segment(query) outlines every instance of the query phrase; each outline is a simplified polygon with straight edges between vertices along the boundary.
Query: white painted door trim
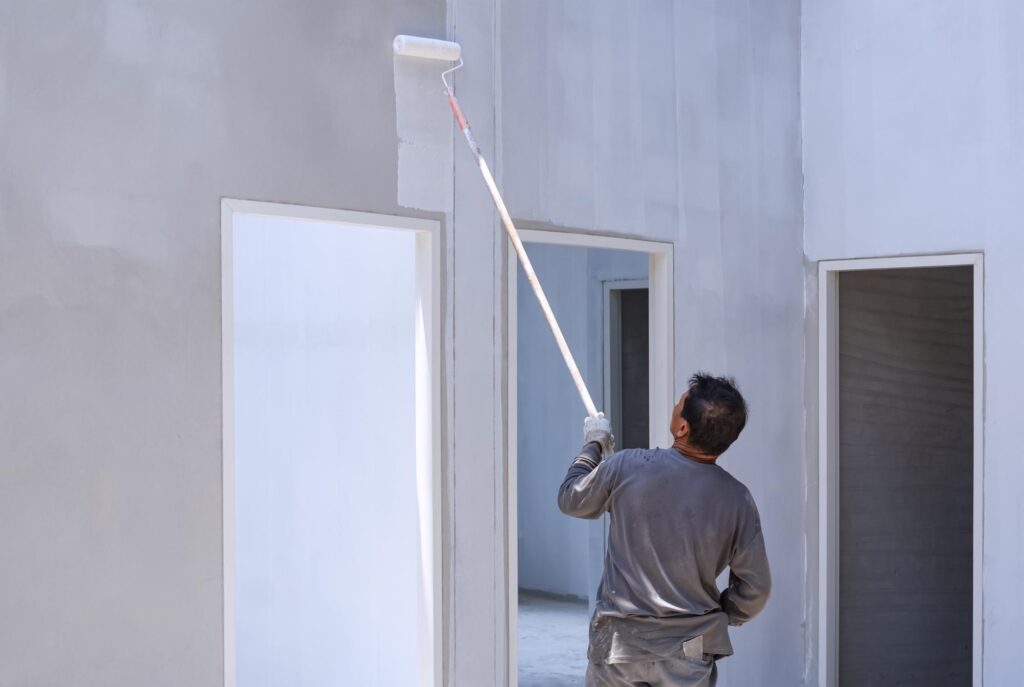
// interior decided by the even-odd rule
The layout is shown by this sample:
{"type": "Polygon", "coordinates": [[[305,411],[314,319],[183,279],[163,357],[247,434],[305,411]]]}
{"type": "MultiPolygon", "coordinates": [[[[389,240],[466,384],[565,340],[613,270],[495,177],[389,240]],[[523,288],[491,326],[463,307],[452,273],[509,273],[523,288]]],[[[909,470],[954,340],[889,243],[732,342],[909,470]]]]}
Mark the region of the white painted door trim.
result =
{"type": "Polygon", "coordinates": [[[838,450],[838,274],[848,271],[954,266],[971,266],[973,270],[973,460],[973,615],[972,686],[981,687],[983,678],[983,568],[984,418],[984,298],[983,255],[979,252],[819,261],[818,273],[819,442],[818,451],[819,485],[819,583],[818,595],[819,615],[818,645],[819,687],[838,687],[838,471],[836,463],[838,450]]]}
{"type": "Polygon", "coordinates": [[[340,228],[361,227],[414,232],[416,236],[417,321],[416,326],[416,427],[417,483],[420,535],[419,585],[421,590],[428,590],[419,627],[419,686],[425,687],[442,685],[442,520],[441,455],[440,302],[440,222],[433,220],[371,213],[225,198],[221,203],[223,461],[222,472],[223,494],[223,577],[224,687],[237,687],[235,616],[235,497],[234,372],[233,219],[239,215],[258,215],[334,224],[340,228]]]}
{"type": "MultiPolygon", "coordinates": [[[[553,230],[520,229],[519,233],[523,242],[643,252],[649,255],[649,271],[645,286],[649,289],[649,369],[660,373],[650,377],[649,400],[651,447],[668,442],[667,420],[675,403],[673,383],[674,377],[674,310],[673,243],[553,230]]],[[[507,459],[505,479],[506,513],[507,590],[508,687],[518,687],[518,644],[518,594],[517,431],[517,272],[519,268],[515,252],[510,249],[508,253],[507,274],[507,318],[508,356],[506,406],[508,410],[507,459]]],[[[495,629],[498,637],[501,633],[500,625],[495,629]]],[[[581,407],[581,418],[587,413],[581,407]]]]}

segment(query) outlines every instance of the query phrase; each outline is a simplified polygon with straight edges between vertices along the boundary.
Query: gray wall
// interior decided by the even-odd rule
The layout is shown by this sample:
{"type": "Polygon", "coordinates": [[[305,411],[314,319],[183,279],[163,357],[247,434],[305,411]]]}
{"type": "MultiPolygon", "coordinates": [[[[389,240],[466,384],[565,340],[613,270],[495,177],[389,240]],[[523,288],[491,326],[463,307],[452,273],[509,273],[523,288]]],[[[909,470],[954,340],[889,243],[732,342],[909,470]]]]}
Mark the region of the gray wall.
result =
{"type": "MultiPolygon", "coordinates": [[[[1020,421],[1020,390],[1024,384],[1024,362],[1020,355],[1024,301],[1020,267],[1024,260],[1024,195],[1021,184],[1024,175],[1024,67],[1019,47],[1024,31],[1024,5],[1014,0],[971,2],[897,3],[875,0],[853,3],[840,0],[822,0],[803,4],[803,123],[805,193],[805,246],[808,260],[953,251],[984,251],[985,382],[984,467],[984,680],[989,685],[1013,684],[1018,678],[1018,639],[1024,632],[1024,597],[997,591],[1016,587],[1024,574],[1024,555],[1018,528],[1005,525],[1021,518],[1019,447],[1024,443],[1024,425],[1020,421]]],[[[813,310],[816,287],[811,280],[809,332],[814,332],[813,310]]],[[[816,537],[811,539],[810,561],[817,558],[816,537]]],[[[813,393],[807,413],[815,416],[813,393]]]]}
{"type": "Polygon", "coordinates": [[[501,40],[500,105],[502,176],[512,213],[539,226],[553,225],[669,240],[675,242],[676,388],[681,391],[687,374],[699,368],[735,374],[752,407],[751,421],[740,440],[723,459],[723,465],[749,486],[761,510],[767,546],[775,574],[775,591],[762,618],[732,632],[737,653],[722,665],[721,685],[793,685],[803,680],[807,650],[806,605],[803,283],[799,117],[799,5],[798,1],[708,0],[626,3],[601,0],[580,11],[577,2],[527,0],[502,4],[499,27],[501,40]]]}
{"type": "MultiPolygon", "coordinates": [[[[395,97],[389,41],[398,32],[453,37],[462,43],[468,63],[457,79],[461,101],[518,217],[531,223],[656,238],[675,242],[677,389],[698,366],[737,374],[754,410],[750,425],[724,464],[749,484],[760,506],[778,584],[764,618],[734,633],[739,655],[723,666],[723,685],[796,684],[804,673],[805,583],[800,143],[799,139],[799,1],[679,0],[673,4],[592,2],[585,13],[570,2],[301,2],[135,4],[110,0],[85,5],[49,0],[15,0],[0,7],[0,330],[0,522],[0,549],[11,562],[0,575],[0,683],[55,682],[74,675],[80,685],[153,684],[210,686],[221,681],[221,449],[219,199],[224,196],[406,214],[424,213],[397,206],[395,97]]],[[[505,673],[506,563],[504,550],[505,244],[471,158],[457,146],[451,210],[443,218],[444,417],[445,669],[448,682],[467,685],[499,684],[505,673]]]]}
{"type": "Polygon", "coordinates": [[[220,197],[227,196],[397,213],[394,102],[390,40],[399,31],[443,35],[446,18],[442,0],[349,2],[267,0],[258,4],[230,1],[157,3],[14,0],[0,4],[0,380],[0,619],[0,685],[153,685],[211,687],[222,683],[220,197]]]}
{"type": "Polygon", "coordinates": [[[838,454],[839,544],[838,596],[839,680],[844,685],[964,686],[971,683],[973,528],[973,276],[969,267],[846,272],[839,276],[838,346],[839,450],[838,454]]]}
{"type": "MultiPolygon", "coordinates": [[[[569,518],[559,511],[555,497],[569,464],[582,444],[582,423],[586,413],[527,280],[519,270],[517,303],[518,535],[519,587],[587,598],[594,597],[603,565],[603,523],[569,518]]],[[[587,385],[598,406],[603,408],[604,368],[604,281],[648,278],[648,256],[643,253],[536,244],[526,244],[529,254],[587,385]]]]}

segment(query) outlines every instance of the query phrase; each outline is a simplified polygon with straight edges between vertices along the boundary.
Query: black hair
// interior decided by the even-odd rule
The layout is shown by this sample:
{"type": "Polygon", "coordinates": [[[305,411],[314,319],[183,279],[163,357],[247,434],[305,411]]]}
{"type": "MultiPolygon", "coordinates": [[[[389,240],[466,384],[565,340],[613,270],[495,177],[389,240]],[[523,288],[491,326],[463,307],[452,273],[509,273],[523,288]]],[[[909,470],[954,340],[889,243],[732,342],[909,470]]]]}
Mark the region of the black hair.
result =
{"type": "Polygon", "coordinates": [[[689,379],[689,391],[680,415],[690,424],[690,443],[702,451],[715,456],[721,455],[738,438],[746,423],[748,406],[736,386],[735,380],[730,377],[716,377],[703,372],[698,372],[689,379]]]}

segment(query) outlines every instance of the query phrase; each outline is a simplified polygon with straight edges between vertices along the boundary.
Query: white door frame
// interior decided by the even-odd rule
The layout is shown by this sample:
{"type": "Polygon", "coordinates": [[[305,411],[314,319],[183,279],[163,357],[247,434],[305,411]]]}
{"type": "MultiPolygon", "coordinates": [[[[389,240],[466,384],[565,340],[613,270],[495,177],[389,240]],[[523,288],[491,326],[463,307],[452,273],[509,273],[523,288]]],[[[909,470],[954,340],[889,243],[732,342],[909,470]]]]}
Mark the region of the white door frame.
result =
{"type": "Polygon", "coordinates": [[[819,687],[836,687],[838,683],[838,524],[839,503],[837,458],[838,454],[838,274],[848,271],[895,269],[953,266],[971,266],[973,270],[973,608],[972,686],[982,686],[983,628],[983,564],[984,388],[983,255],[979,253],[944,254],[820,261],[818,271],[818,352],[819,443],[818,452],[819,484],[819,635],[818,639],[819,687]]]}
{"type": "MultiPolygon", "coordinates": [[[[675,404],[674,391],[674,310],[673,243],[553,230],[519,229],[522,242],[631,251],[645,253],[649,256],[648,286],[649,292],[649,370],[659,372],[651,376],[649,389],[650,443],[652,447],[669,440],[666,420],[675,404]]],[[[506,407],[508,419],[507,431],[506,498],[506,547],[508,566],[506,578],[507,590],[508,686],[518,686],[518,607],[517,419],[517,272],[519,268],[515,252],[511,248],[508,252],[507,275],[507,320],[508,354],[506,407]]]]}
{"type": "Polygon", "coordinates": [[[354,227],[415,232],[416,237],[416,333],[415,374],[417,493],[420,536],[419,588],[426,591],[417,631],[419,643],[419,686],[424,687],[440,686],[442,682],[442,574],[440,396],[440,222],[432,220],[371,213],[225,198],[221,202],[223,460],[223,609],[224,687],[237,687],[235,612],[235,496],[233,251],[234,217],[241,215],[257,215],[334,224],[341,228],[354,227]]]}

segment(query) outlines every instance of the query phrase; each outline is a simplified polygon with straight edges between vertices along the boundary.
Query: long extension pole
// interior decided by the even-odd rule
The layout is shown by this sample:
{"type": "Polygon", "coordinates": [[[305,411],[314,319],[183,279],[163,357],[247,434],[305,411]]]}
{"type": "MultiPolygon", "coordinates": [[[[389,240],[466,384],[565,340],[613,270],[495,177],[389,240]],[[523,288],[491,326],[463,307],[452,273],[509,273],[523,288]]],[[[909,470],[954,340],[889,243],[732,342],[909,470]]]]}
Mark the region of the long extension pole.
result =
{"type": "Polygon", "coordinates": [[[479,168],[503,223],[504,227],[542,310],[582,401],[589,415],[594,418],[598,412],[552,310],[516,229],[494,180],[488,165],[452,90],[451,86],[444,80],[450,106],[456,121],[477,161],[479,168]]]}

